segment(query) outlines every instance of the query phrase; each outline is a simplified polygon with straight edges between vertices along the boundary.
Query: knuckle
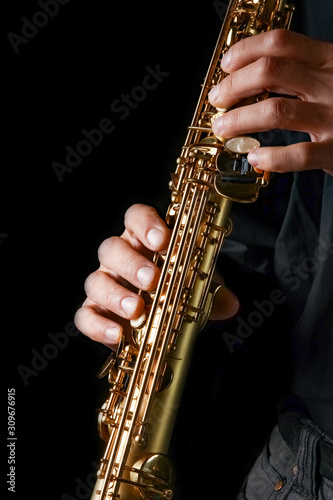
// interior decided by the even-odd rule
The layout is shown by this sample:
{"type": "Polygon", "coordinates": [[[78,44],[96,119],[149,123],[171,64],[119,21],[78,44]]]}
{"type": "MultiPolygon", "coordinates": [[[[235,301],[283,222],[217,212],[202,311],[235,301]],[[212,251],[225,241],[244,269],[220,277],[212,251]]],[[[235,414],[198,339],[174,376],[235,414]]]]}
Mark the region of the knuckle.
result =
{"type": "Polygon", "coordinates": [[[99,247],[97,252],[99,261],[102,262],[106,260],[106,259],[109,255],[112,248],[114,248],[119,238],[120,237],[112,236],[102,242],[99,247]]]}
{"type": "Polygon", "coordinates": [[[241,108],[237,108],[230,111],[223,117],[223,132],[226,132],[227,134],[230,129],[230,133],[236,129],[236,131],[241,124],[241,108]]]}
{"type": "Polygon", "coordinates": [[[126,212],[124,218],[124,224],[126,229],[127,235],[128,240],[129,238],[130,243],[135,245],[139,241],[141,241],[143,235],[149,226],[156,224],[157,212],[153,207],[138,203],[131,206],[126,212]]]}
{"type": "Polygon", "coordinates": [[[127,209],[124,215],[125,225],[126,223],[126,221],[130,219],[128,218],[131,218],[132,214],[136,212],[141,206],[141,204],[137,204],[139,203],[135,204],[134,204],[127,209]]]}
{"type": "Polygon", "coordinates": [[[125,226],[131,226],[131,222],[136,221],[138,214],[143,214],[154,210],[153,208],[143,204],[139,203],[136,203],[132,205],[125,211],[124,218],[125,226]]]}
{"type": "Polygon", "coordinates": [[[89,307],[84,306],[75,313],[74,320],[76,326],[80,332],[95,341],[99,341],[98,335],[96,331],[96,322],[94,316],[92,315],[89,307]]]}
{"type": "Polygon", "coordinates": [[[103,271],[95,271],[88,276],[85,282],[84,286],[87,296],[101,307],[105,308],[112,311],[118,308],[121,298],[118,292],[118,287],[116,282],[110,281],[105,282],[105,276],[103,271]]]}
{"type": "Polygon", "coordinates": [[[224,94],[227,95],[235,90],[235,79],[233,74],[231,73],[223,79],[223,80],[220,87],[220,93],[223,89],[224,94]]]}
{"type": "Polygon", "coordinates": [[[266,81],[270,79],[274,78],[274,82],[277,74],[279,73],[280,69],[279,67],[280,63],[279,58],[272,56],[264,56],[259,59],[259,69],[260,77],[266,81]]]}
{"type": "Polygon", "coordinates": [[[286,100],[278,97],[279,98],[272,98],[267,100],[265,108],[269,119],[276,128],[285,128],[286,123],[290,114],[288,104],[286,100]]]}
{"type": "Polygon", "coordinates": [[[132,254],[132,253],[128,255],[124,252],[119,260],[119,272],[123,277],[125,274],[127,278],[132,279],[135,277],[137,273],[141,266],[141,256],[137,254],[132,254]]]}
{"type": "Polygon", "coordinates": [[[295,163],[300,166],[301,169],[305,168],[306,169],[310,168],[313,164],[312,146],[311,143],[308,143],[304,142],[304,143],[297,145],[299,146],[295,148],[296,159],[295,157],[295,163]]]}
{"type": "Polygon", "coordinates": [[[84,306],[84,304],[81,308],[76,311],[74,318],[74,322],[79,331],[87,336],[87,332],[92,331],[94,331],[93,319],[91,314],[90,307],[88,306],[84,306]]]}
{"type": "Polygon", "coordinates": [[[84,307],[80,307],[76,312],[74,316],[74,323],[77,328],[81,331],[82,326],[84,322],[84,318],[85,314],[84,307]]]}
{"type": "Polygon", "coordinates": [[[126,210],[125,215],[128,214],[130,214],[133,210],[135,213],[135,211],[144,207],[145,207],[145,205],[141,203],[135,203],[132,205],[126,210]]]}
{"type": "Polygon", "coordinates": [[[279,29],[275,29],[268,32],[266,38],[267,48],[270,50],[274,50],[281,51],[285,46],[289,44],[289,34],[288,30],[281,28],[279,29]]]}
{"type": "Polygon", "coordinates": [[[84,285],[84,289],[88,297],[98,288],[99,276],[99,275],[98,271],[92,272],[94,273],[89,274],[85,281],[84,285]]]}
{"type": "Polygon", "coordinates": [[[120,308],[121,297],[119,297],[114,287],[108,287],[108,288],[105,293],[105,304],[107,308],[111,311],[114,311],[120,308]]]}

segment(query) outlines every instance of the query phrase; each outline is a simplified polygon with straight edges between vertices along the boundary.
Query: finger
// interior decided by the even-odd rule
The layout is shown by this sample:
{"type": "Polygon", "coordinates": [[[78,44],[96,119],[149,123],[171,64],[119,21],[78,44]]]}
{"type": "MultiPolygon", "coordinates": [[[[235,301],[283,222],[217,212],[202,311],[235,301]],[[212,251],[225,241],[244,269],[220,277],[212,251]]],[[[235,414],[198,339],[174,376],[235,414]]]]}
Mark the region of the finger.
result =
{"type": "Polygon", "coordinates": [[[332,162],[333,140],[319,143],[300,143],[283,147],[265,147],[254,150],[249,153],[248,159],[252,166],[267,171],[281,172],[320,169],[327,170],[332,176],[332,162]]]}
{"type": "Polygon", "coordinates": [[[274,30],[241,40],[229,49],[222,59],[222,66],[223,70],[229,73],[234,71],[251,63],[264,56],[276,56],[284,58],[289,58],[302,63],[316,67],[325,67],[332,59],[332,49],[330,43],[314,40],[304,35],[287,30],[281,29],[274,30]]]}
{"type": "Polygon", "coordinates": [[[158,268],[147,258],[142,255],[136,250],[126,241],[122,238],[118,237],[112,237],[102,242],[98,250],[98,257],[104,271],[108,270],[110,275],[119,282],[119,276],[136,287],[146,290],[153,290],[157,284],[159,273],[158,268]]]}
{"type": "Polygon", "coordinates": [[[298,131],[313,134],[319,137],[325,128],[325,124],[330,118],[325,119],[327,112],[325,106],[317,103],[303,102],[304,101],[278,97],[280,98],[273,98],[251,105],[241,107],[229,111],[215,120],[212,125],[213,132],[218,137],[227,139],[233,137],[243,134],[261,132],[274,129],[280,129],[298,131]]]}
{"type": "Polygon", "coordinates": [[[144,307],[144,299],[121,285],[103,271],[96,271],[88,276],[85,282],[85,290],[88,298],[95,303],[121,317],[129,320],[137,318],[142,314],[144,307]]]}
{"type": "Polygon", "coordinates": [[[304,64],[287,59],[269,56],[265,56],[229,75],[218,85],[211,90],[209,98],[212,105],[219,108],[229,108],[243,99],[261,94],[266,91],[287,95],[300,97],[304,100],[317,101],[324,91],[326,96],[327,90],[323,88],[323,82],[327,79],[323,75],[324,71],[309,67],[304,64]]]}
{"type": "Polygon", "coordinates": [[[88,299],[86,299],[81,308],[76,313],[74,319],[76,327],[85,335],[92,339],[92,340],[100,342],[110,347],[115,350],[119,342],[123,330],[121,325],[109,318],[104,316],[104,312],[98,306],[88,299]]]}
{"type": "Polygon", "coordinates": [[[166,250],[170,235],[170,231],[163,220],[159,216],[154,208],[140,204],[136,204],[128,209],[125,215],[125,226],[126,228],[123,236],[137,251],[142,251],[145,247],[154,252],[162,252],[166,250]]]}
{"type": "Polygon", "coordinates": [[[227,287],[222,287],[218,289],[215,295],[213,304],[209,319],[214,321],[223,320],[229,319],[236,315],[239,309],[239,300],[227,287]]]}

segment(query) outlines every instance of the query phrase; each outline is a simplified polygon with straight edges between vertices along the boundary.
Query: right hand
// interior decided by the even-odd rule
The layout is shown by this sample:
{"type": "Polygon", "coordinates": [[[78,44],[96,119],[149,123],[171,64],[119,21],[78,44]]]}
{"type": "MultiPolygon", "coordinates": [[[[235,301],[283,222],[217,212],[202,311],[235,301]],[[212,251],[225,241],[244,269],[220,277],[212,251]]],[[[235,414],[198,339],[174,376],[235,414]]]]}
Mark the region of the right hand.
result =
{"type": "MultiPolygon", "coordinates": [[[[153,208],[145,205],[137,204],[129,208],[125,215],[125,230],[121,236],[108,238],[101,244],[98,250],[98,257],[101,265],[98,270],[89,275],[85,282],[85,290],[87,297],[75,316],[75,323],[77,327],[83,334],[112,348],[116,348],[123,331],[129,330],[129,321],[140,317],[145,307],[144,300],[136,293],[139,288],[150,292],[155,289],[158,282],[160,271],[152,262],[153,252],[162,252],[167,249],[170,236],[170,231],[164,222],[153,208]]],[[[212,311],[211,319],[226,319],[235,315],[239,307],[238,299],[226,288],[221,288],[216,298],[212,311]]]]}

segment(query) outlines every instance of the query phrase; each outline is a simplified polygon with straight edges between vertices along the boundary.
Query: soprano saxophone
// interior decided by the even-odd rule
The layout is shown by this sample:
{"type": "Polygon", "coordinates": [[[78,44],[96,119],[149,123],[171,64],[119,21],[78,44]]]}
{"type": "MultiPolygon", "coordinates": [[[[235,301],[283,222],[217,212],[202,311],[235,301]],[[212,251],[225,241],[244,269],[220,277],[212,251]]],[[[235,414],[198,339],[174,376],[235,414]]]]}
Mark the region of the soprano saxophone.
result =
{"type": "MultiPolygon", "coordinates": [[[[213,119],[229,110],[213,108],[208,101],[208,92],[226,76],[220,66],[223,54],[240,39],[277,28],[289,28],[294,7],[283,0],[231,0],[225,18],[186,139],[170,182],[171,202],[165,219],[172,232],[167,253],[155,255],[154,262],[160,269],[160,280],[154,292],[139,291],[145,301],[145,314],[132,324],[131,340],[122,339],[117,353],[112,353],[98,374],[100,378],[107,375],[111,387],[109,397],[99,411],[98,424],[100,435],[107,443],[97,476],[92,500],[134,500],[138,499],[157,500],[174,498],[175,471],[167,453],[197,334],[203,327],[209,315],[214,296],[219,287],[212,282],[213,271],[224,239],[231,231],[230,211],[233,202],[250,203],[257,199],[260,189],[268,184],[270,176],[255,171],[246,159],[250,150],[260,145],[255,137],[237,137],[226,140],[214,136],[211,126],[213,119]]],[[[254,102],[267,98],[265,93],[250,100],[254,102]]]]}

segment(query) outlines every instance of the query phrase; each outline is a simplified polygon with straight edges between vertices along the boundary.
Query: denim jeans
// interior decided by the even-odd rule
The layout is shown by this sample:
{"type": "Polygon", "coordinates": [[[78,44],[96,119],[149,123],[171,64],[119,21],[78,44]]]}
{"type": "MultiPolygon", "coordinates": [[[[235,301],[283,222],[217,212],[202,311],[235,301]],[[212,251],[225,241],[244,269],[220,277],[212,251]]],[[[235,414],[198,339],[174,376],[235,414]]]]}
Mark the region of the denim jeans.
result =
{"type": "Polygon", "coordinates": [[[333,446],[333,442],[328,438],[310,421],[304,419],[300,435],[298,450],[294,454],[283,439],[277,425],[274,429],[263,451],[256,461],[236,500],[333,500],[333,481],[318,474],[319,460],[319,440],[324,440],[326,444],[333,446]]]}

